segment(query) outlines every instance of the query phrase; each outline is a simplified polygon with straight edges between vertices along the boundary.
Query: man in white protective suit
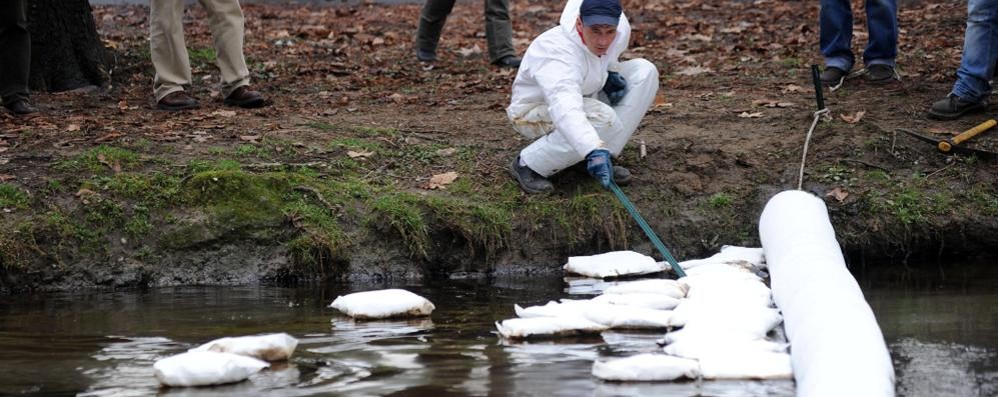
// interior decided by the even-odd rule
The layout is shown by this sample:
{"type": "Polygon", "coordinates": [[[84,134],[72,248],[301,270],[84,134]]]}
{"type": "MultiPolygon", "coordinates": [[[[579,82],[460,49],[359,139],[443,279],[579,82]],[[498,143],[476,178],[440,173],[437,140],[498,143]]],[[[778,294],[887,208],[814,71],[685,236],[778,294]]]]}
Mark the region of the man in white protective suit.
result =
{"type": "Polygon", "coordinates": [[[629,42],[630,26],[618,0],[569,0],[561,17],[559,26],[542,33],[528,47],[512,87],[512,100],[507,112],[515,130],[523,136],[535,140],[520,152],[511,165],[510,170],[522,189],[528,193],[548,193],[554,188],[546,178],[585,159],[587,171],[607,189],[612,181],[622,185],[629,182],[631,175],[626,168],[612,165],[611,158],[618,156],[653,102],[659,85],[657,68],[650,62],[639,58],[619,63],[618,58],[629,42]]]}

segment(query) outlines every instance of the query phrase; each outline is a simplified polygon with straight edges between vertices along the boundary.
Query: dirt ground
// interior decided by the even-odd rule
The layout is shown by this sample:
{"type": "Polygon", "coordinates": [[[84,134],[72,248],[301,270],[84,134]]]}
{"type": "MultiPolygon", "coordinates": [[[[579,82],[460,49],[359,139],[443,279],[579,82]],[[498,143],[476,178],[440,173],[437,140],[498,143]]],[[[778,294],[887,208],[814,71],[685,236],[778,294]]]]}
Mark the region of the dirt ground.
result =
{"type": "MultiPolygon", "coordinates": [[[[448,19],[436,64],[429,68],[414,60],[412,42],[421,5],[292,6],[246,5],[247,33],[245,49],[255,88],[268,95],[274,105],[252,111],[222,106],[204,9],[190,6],[186,24],[195,82],[190,92],[202,101],[201,109],[176,113],[154,110],[151,64],[148,58],[148,9],[140,6],[100,6],[93,11],[99,30],[114,61],[108,86],[63,93],[36,93],[32,98],[44,111],[28,119],[0,113],[0,179],[36,197],[51,180],[65,177],[54,164],[102,145],[128,147],[157,158],[160,171],[238,151],[247,166],[315,164],[346,153],[322,148],[322,142],[356,135],[357,128],[391,129],[401,134],[390,145],[426,143],[477,150],[472,170],[461,175],[482,186],[510,184],[506,166],[526,142],[510,129],[504,110],[516,71],[489,66],[480,4],[459,3],[448,19]],[[254,156],[252,148],[266,148],[268,155],[254,156]]],[[[625,58],[644,57],[659,66],[661,91],[622,159],[637,180],[627,192],[679,258],[713,253],[721,244],[759,244],[754,224],[767,199],[780,190],[796,188],[804,138],[816,108],[809,67],[818,62],[817,2],[751,1],[625,1],[625,10],[633,24],[632,45],[625,58]]],[[[851,265],[870,262],[904,264],[947,262],[956,258],[993,255],[998,242],[998,166],[986,156],[943,155],[927,143],[898,132],[902,127],[929,135],[956,133],[989,119],[984,113],[945,123],[925,118],[929,105],[949,93],[960,58],[966,11],[964,2],[901,1],[898,67],[900,80],[881,87],[855,77],[835,92],[825,92],[828,116],[817,125],[807,156],[803,189],[825,198],[851,265]]],[[[521,55],[532,38],[556,24],[561,11],[560,1],[511,2],[516,48],[521,55]]],[[[400,189],[424,193],[430,177],[453,169],[444,161],[407,168],[375,158],[361,158],[371,173],[388,173],[400,189]]],[[[588,179],[582,173],[569,171],[555,178],[555,198],[572,197],[588,179]]],[[[854,2],[857,17],[854,49],[860,55],[867,39],[861,2],[854,2]]],[[[998,151],[998,131],[977,137],[967,146],[998,151]]],[[[628,242],[650,252],[639,231],[631,226],[628,242]]],[[[499,262],[524,263],[524,255],[505,255],[499,262]]],[[[60,200],[81,200],[74,186],[60,200]]],[[[564,249],[541,262],[554,266],[564,249]]],[[[7,212],[5,220],[9,226],[20,212],[7,212]]],[[[515,223],[511,234],[531,234],[515,223]]]]}

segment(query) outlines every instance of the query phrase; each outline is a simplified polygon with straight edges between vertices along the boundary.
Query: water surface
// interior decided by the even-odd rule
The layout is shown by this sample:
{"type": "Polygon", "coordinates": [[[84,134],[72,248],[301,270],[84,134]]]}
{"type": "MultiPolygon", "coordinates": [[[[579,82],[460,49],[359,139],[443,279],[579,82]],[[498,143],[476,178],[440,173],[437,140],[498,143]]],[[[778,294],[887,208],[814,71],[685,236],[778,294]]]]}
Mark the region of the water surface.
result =
{"type": "MultiPolygon", "coordinates": [[[[668,383],[606,383],[590,376],[592,360],[656,351],[659,332],[606,332],[599,336],[524,343],[503,343],[494,333],[494,321],[513,317],[513,304],[529,305],[592,290],[589,285],[571,289],[561,278],[547,277],[528,280],[450,280],[417,285],[341,285],[288,288],[263,286],[167,288],[130,292],[9,296],[0,305],[0,393],[40,395],[129,396],[210,396],[409,395],[460,396],[471,395],[574,396],[584,395],[645,396],[654,395],[793,396],[793,381],[715,381],[668,383]],[[152,363],[218,337],[255,334],[286,331],[302,341],[293,359],[270,368],[239,384],[209,388],[160,388],[152,374],[152,363]],[[402,287],[428,297],[438,307],[430,320],[355,322],[326,307],[338,294],[389,287],[402,287]]],[[[998,292],[995,288],[915,289],[900,287],[866,287],[866,293],[884,331],[895,364],[900,395],[939,395],[984,396],[998,394],[998,292]]]]}

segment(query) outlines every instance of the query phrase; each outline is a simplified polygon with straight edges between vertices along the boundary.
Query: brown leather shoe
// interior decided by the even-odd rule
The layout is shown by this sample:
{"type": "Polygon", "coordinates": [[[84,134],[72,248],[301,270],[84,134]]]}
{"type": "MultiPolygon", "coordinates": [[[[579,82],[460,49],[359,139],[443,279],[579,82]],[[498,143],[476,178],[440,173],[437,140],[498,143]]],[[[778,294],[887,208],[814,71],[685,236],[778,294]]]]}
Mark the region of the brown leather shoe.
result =
{"type": "Polygon", "coordinates": [[[240,86],[227,97],[223,101],[225,105],[246,108],[258,108],[268,105],[268,103],[259,92],[251,90],[246,86],[240,86]]]}
{"type": "Polygon", "coordinates": [[[17,115],[25,115],[37,112],[39,110],[34,107],[25,99],[18,98],[4,104],[4,105],[8,110],[17,115]]]}
{"type": "Polygon", "coordinates": [[[157,103],[157,108],[163,110],[177,111],[181,110],[192,109],[199,107],[198,101],[183,91],[178,91],[171,93],[161,99],[157,103]]]}

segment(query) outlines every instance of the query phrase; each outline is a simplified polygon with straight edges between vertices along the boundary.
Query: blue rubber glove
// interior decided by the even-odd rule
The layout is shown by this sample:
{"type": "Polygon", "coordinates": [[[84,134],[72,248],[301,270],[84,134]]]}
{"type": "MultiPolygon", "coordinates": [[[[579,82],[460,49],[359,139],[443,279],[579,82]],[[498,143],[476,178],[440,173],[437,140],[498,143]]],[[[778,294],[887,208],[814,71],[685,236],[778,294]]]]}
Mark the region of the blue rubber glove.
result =
{"type": "Polygon", "coordinates": [[[605,149],[595,149],[586,156],[587,164],[587,172],[597,180],[603,187],[608,189],[613,180],[611,157],[609,151],[605,149]]]}
{"type": "Polygon", "coordinates": [[[617,72],[610,71],[607,78],[604,86],[602,90],[608,97],[611,106],[616,106],[623,98],[627,93],[627,84],[625,79],[617,72]]]}

